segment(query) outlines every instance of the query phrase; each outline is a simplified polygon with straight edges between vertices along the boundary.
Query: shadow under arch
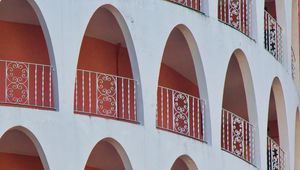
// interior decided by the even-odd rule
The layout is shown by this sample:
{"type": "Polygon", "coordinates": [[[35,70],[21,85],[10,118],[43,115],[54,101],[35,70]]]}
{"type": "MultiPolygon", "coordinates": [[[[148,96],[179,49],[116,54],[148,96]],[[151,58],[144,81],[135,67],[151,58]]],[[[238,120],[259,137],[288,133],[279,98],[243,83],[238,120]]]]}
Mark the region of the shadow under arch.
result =
{"type": "MultiPolygon", "coordinates": [[[[254,130],[247,129],[250,131],[245,133],[254,133],[254,148],[250,149],[249,154],[254,154],[253,159],[246,155],[245,159],[259,168],[261,163],[260,160],[259,129],[256,101],[255,96],[254,85],[251,73],[251,69],[247,59],[246,55],[243,50],[238,48],[233,51],[227,65],[228,65],[225,79],[224,84],[224,89],[222,103],[222,107],[224,107],[225,100],[227,100],[226,95],[225,97],[226,91],[226,86],[228,86],[227,81],[232,82],[237,81],[233,79],[232,75],[229,75],[229,69],[233,69],[230,67],[236,67],[236,71],[240,72],[241,79],[240,85],[243,87],[238,87],[242,89],[235,88],[236,84],[232,90],[240,90],[244,91],[245,99],[245,103],[242,104],[247,108],[241,109],[248,114],[242,113],[241,114],[241,110],[237,107],[235,102],[229,104],[235,110],[229,110],[229,112],[234,111],[234,113],[246,120],[248,119],[249,123],[253,126],[254,130]],[[235,64],[232,63],[237,63],[235,64]]],[[[229,91],[228,95],[232,95],[233,91],[229,91]]],[[[225,150],[230,149],[223,146],[221,147],[225,147],[225,150]]],[[[231,100],[233,96],[228,99],[231,100]]],[[[249,144],[252,141],[248,141],[249,144]]],[[[222,132],[226,130],[223,129],[222,132]]],[[[246,140],[251,140],[249,138],[246,140]]],[[[225,143],[223,141],[221,144],[225,143]]],[[[246,150],[242,152],[247,152],[246,150]]],[[[221,117],[224,118],[224,115],[221,117]]],[[[247,150],[247,146],[245,149],[247,150]]]]}
{"type": "MultiPolygon", "coordinates": [[[[289,159],[289,152],[290,154],[289,147],[289,137],[287,121],[286,110],[285,100],[281,83],[280,79],[277,77],[276,76],[273,80],[272,85],[270,91],[270,95],[271,97],[273,92],[274,97],[275,109],[277,114],[276,115],[277,123],[278,127],[279,139],[279,145],[283,150],[285,153],[287,159],[285,160],[288,161],[289,159]]],[[[289,169],[289,164],[290,163],[286,162],[286,168],[289,169]]],[[[268,117],[270,118],[270,112],[268,117]]]]}
{"type": "Polygon", "coordinates": [[[53,46],[52,41],[49,30],[47,24],[47,23],[39,6],[35,0],[24,0],[26,1],[30,4],[38,18],[38,19],[44,35],[48,51],[48,53],[51,65],[53,69],[52,71],[55,73],[53,77],[53,83],[54,89],[53,87],[54,93],[54,100],[55,108],[58,112],[59,108],[59,94],[58,81],[56,65],[54,49],[53,46]]]}
{"type": "Polygon", "coordinates": [[[30,130],[25,127],[21,126],[15,126],[17,127],[13,127],[5,131],[0,138],[0,142],[2,140],[5,135],[13,131],[17,131],[23,134],[30,139],[30,141],[34,146],[34,147],[38,153],[38,155],[42,163],[44,170],[50,170],[50,168],[46,158],[46,156],[41,145],[36,137],[30,130]]]}
{"type": "MultiPolygon", "coordinates": [[[[112,159],[109,160],[108,155],[105,155],[106,159],[106,166],[116,166],[109,163],[118,164],[120,164],[121,163],[122,165],[117,166],[122,169],[131,170],[133,169],[131,163],[127,154],[125,150],[119,142],[112,138],[105,138],[101,140],[95,145],[90,153],[88,158],[86,162],[86,170],[87,170],[89,164],[91,164],[95,166],[95,161],[101,162],[96,158],[102,157],[101,156],[102,153],[99,152],[103,151],[103,148],[100,147],[111,147],[110,150],[114,152],[116,152],[114,156],[118,156],[119,158],[115,158],[114,161],[116,162],[108,162],[112,159]],[[115,161],[117,160],[120,159],[121,162],[119,162],[115,161]]],[[[102,169],[102,167],[91,167],[94,168],[98,168],[102,169]]],[[[108,169],[112,169],[112,167],[105,167],[108,169]]]]}
{"type": "MultiPolygon", "coordinates": [[[[117,23],[120,28],[122,32],[127,49],[130,62],[130,64],[133,76],[133,79],[137,81],[137,120],[139,124],[144,124],[143,106],[142,93],[141,81],[140,77],[140,73],[138,64],[138,60],[134,44],[128,24],[125,19],[121,13],[117,8],[110,4],[104,4],[94,10],[92,14],[90,16],[81,39],[81,43],[80,47],[82,47],[83,42],[85,34],[86,33],[91,21],[96,14],[101,10],[105,9],[106,10],[113,15],[114,19],[116,19],[117,23]]],[[[79,58],[81,57],[78,57],[77,62],[77,66],[78,68],[79,58]]]]}
{"type": "Polygon", "coordinates": [[[195,162],[193,160],[190,156],[186,155],[181,155],[183,156],[178,157],[174,162],[171,168],[171,170],[198,170],[198,169],[195,162]]]}
{"type": "Polygon", "coordinates": [[[158,90],[161,70],[163,63],[164,58],[168,43],[170,38],[173,34],[177,28],[181,35],[182,34],[187,44],[189,52],[190,52],[193,66],[194,67],[196,82],[199,94],[200,99],[204,101],[204,119],[203,124],[204,122],[203,140],[207,143],[211,143],[211,126],[210,113],[207,88],[206,79],[205,73],[201,57],[197,42],[192,32],[186,25],[182,24],[177,24],[172,28],[164,42],[164,48],[162,56],[161,54],[160,70],[157,82],[157,88],[158,90]]]}

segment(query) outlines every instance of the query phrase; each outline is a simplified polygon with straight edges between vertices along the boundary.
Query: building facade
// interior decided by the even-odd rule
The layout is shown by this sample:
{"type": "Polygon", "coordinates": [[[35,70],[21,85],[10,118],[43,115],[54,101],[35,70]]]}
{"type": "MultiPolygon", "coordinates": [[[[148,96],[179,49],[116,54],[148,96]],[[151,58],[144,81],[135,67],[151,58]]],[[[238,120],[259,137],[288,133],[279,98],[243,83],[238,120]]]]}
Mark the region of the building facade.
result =
{"type": "Polygon", "coordinates": [[[54,170],[167,170],[193,170],[197,169],[222,170],[287,170],[300,169],[300,138],[299,91],[300,87],[299,56],[299,13],[297,0],[121,0],[0,0],[0,169],[11,170],[47,169],[54,170]]]}

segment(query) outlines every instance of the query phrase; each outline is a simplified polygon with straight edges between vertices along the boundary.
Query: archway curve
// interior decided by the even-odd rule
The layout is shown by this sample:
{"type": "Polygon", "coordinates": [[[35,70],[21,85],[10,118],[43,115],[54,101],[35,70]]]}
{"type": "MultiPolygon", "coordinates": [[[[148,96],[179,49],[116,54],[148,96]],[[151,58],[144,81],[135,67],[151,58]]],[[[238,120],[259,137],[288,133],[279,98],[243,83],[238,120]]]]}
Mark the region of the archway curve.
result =
{"type": "MultiPolygon", "coordinates": [[[[20,0],[13,3],[26,3],[26,10],[27,8],[27,3],[30,8],[29,10],[34,14],[34,18],[36,17],[38,23],[35,24],[40,25],[43,36],[43,40],[44,38],[43,44],[45,41],[45,45],[47,49],[47,59],[49,59],[51,67],[54,69],[50,71],[54,72],[53,73],[51,77],[52,83],[52,90],[54,102],[53,101],[54,107],[54,109],[57,110],[59,109],[59,98],[58,79],[56,70],[56,62],[55,57],[54,50],[51,37],[50,35],[50,31],[43,13],[37,1],[33,0],[20,0]]],[[[21,18],[17,17],[16,18],[23,20],[21,19],[27,18],[24,20],[32,20],[25,17],[21,18]]],[[[0,3],[4,3],[10,0],[2,0],[0,3]]],[[[28,22],[31,24],[33,23],[28,22]]],[[[21,23],[24,21],[20,22],[21,23]]]]}
{"type": "Polygon", "coordinates": [[[178,29],[181,34],[182,34],[184,38],[187,43],[188,49],[191,55],[194,69],[195,73],[196,82],[198,86],[198,90],[200,99],[204,100],[205,104],[204,111],[205,118],[204,119],[205,133],[204,138],[207,143],[211,143],[211,128],[210,113],[207,86],[206,81],[206,77],[200,52],[198,47],[197,42],[193,34],[191,29],[190,29],[184,24],[178,24],[176,25],[171,27],[170,31],[166,35],[162,44],[164,44],[162,54],[161,52],[160,65],[159,70],[156,82],[156,89],[158,89],[159,81],[161,66],[163,62],[164,58],[164,53],[165,53],[168,42],[174,31],[174,30],[178,29]]]}
{"type": "Polygon", "coordinates": [[[193,159],[189,156],[187,155],[183,155],[176,158],[176,159],[173,163],[171,169],[172,170],[198,170],[197,166],[193,159]]]}
{"type": "Polygon", "coordinates": [[[1,140],[3,136],[10,132],[15,130],[22,133],[28,137],[33,144],[35,148],[38,153],[38,155],[42,163],[44,170],[50,170],[49,164],[48,164],[46,156],[43,150],[42,146],[39,141],[37,137],[27,128],[22,126],[16,126],[8,129],[1,135],[0,140],[1,140]]]}
{"type": "MultiPolygon", "coordinates": [[[[236,114],[249,122],[254,127],[253,131],[249,129],[249,132],[253,132],[254,134],[253,139],[254,137],[254,155],[255,153],[254,160],[252,159],[254,158],[248,158],[249,160],[248,161],[252,163],[250,164],[255,164],[255,166],[260,167],[261,162],[260,159],[260,152],[259,131],[258,126],[259,128],[256,100],[256,99],[253,80],[250,66],[247,57],[245,53],[242,49],[238,48],[231,53],[231,57],[228,59],[226,72],[224,80],[224,86],[223,84],[224,89],[223,92],[222,107],[224,106],[224,102],[226,99],[225,93],[226,89],[226,83],[228,78],[230,78],[228,74],[228,72],[231,67],[232,62],[235,63],[241,77],[241,81],[243,87],[241,87],[244,94],[244,100],[245,98],[243,105],[247,108],[243,108],[242,111],[247,112],[247,115],[244,115],[244,113],[240,113],[242,109],[235,109],[233,110],[238,110],[236,114]]],[[[236,89],[236,82],[232,84],[235,84],[234,89],[236,89]]],[[[222,114],[222,118],[228,119],[228,117],[223,117],[223,115],[222,114]]],[[[228,113],[228,111],[226,111],[227,114],[232,111],[230,109],[228,113]]],[[[224,123],[222,122],[226,120],[222,120],[221,124],[223,124],[224,123]]],[[[225,150],[230,149],[225,147],[225,150]]],[[[233,105],[237,105],[235,104],[233,103],[233,105]]],[[[223,143],[220,144],[223,145],[223,143]]],[[[222,113],[224,112],[223,110],[222,113]]]]}
{"type": "Polygon", "coordinates": [[[26,1],[30,4],[33,9],[35,13],[38,18],[40,26],[41,26],[46,43],[48,51],[49,58],[50,62],[55,74],[53,74],[53,83],[54,89],[53,87],[54,93],[54,102],[56,110],[59,110],[59,94],[58,81],[55,56],[54,50],[51,37],[50,34],[47,23],[41,10],[38,4],[39,3],[34,0],[24,0],[26,1]]]}
{"type": "Polygon", "coordinates": [[[103,143],[107,143],[112,146],[114,150],[115,149],[122,162],[124,169],[128,170],[132,170],[133,169],[131,163],[131,162],[128,156],[126,151],[125,150],[119,142],[112,138],[108,137],[109,138],[105,138],[96,143],[92,149],[89,153],[89,155],[85,162],[85,166],[87,166],[91,156],[93,152],[98,147],[103,143]]]}
{"type": "MultiPolygon", "coordinates": [[[[123,16],[124,16],[116,7],[110,4],[103,4],[92,11],[91,16],[90,14],[86,23],[85,29],[81,37],[80,46],[81,48],[82,46],[85,34],[87,31],[89,25],[94,16],[101,10],[105,9],[106,10],[113,15],[114,19],[116,19],[117,23],[120,28],[122,32],[122,35],[124,39],[127,49],[130,62],[131,70],[133,75],[133,79],[137,81],[137,118],[139,123],[142,124],[144,123],[143,107],[142,92],[142,88],[140,84],[140,74],[137,55],[136,54],[135,46],[131,35],[132,35],[127,22],[123,16]]],[[[79,62],[80,50],[79,50],[76,65],[76,69],[78,66],[79,62]]]]}
{"type": "Polygon", "coordinates": [[[281,146],[284,150],[287,156],[288,159],[289,155],[289,138],[286,112],[286,108],[284,95],[283,90],[280,79],[277,77],[276,76],[273,80],[272,85],[270,89],[270,97],[272,92],[273,91],[275,103],[275,107],[277,114],[276,116],[278,125],[279,138],[280,148],[281,146]]]}

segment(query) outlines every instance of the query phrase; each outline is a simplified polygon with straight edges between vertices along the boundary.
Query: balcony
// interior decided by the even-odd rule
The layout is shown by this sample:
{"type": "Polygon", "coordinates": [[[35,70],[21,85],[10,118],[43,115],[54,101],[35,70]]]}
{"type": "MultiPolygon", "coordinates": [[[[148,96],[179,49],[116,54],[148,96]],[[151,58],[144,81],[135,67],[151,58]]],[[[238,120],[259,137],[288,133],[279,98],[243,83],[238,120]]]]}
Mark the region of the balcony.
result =
{"type": "Polygon", "coordinates": [[[219,0],[218,11],[218,20],[228,25],[241,32],[247,36],[251,38],[251,29],[252,25],[251,21],[252,19],[251,15],[252,11],[252,7],[251,0],[219,0]]]}
{"type": "Polygon", "coordinates": [[[255,161],[254,157],[255,153],[255,130],[254,126],[249,123],[249,122],[235,114],[223,108],[222,113],[222,129],[221,134],[222,132],[221,138],[222,142],[221,144],[222,150],[223,150],[232,154],[240,158],[253,165],[255,165],[255,161]]]}
{"type": "Polygon", "coordinates": [[[87,115],[92,116],[97,116],[127,121],[128,122],[137,123],[137,111],[136,107],[137,103],[136,98],[136,87],[137,83],[135,80],[128,78],[114,75],[91,71],[79,69],[78,68],[77,72],[75,88],[75,100],[74,107],[75,113],[87,115]]]}
{"type": "Polygon", "coordinates": [[[278,23],[277,23],[276,19],[271,16],[267,11],[265,11],[264,18],[264,39],[265,49],[271,53],[277,61],[283,64],[283,54],[282,35],[282,29],[278,23]]]}
{"type": "Polygon", "coordinates": [[[268,166],[268,170],[274,170],[272,169],[281,170],[285,170],[285,153],[282,149],[272,138],[268,137],[267,138],[267,156],[268,162],[267,160],[268,166]]]}
{"type": "Polygon", "coordinates": [[[53,96],[52,77],[52,67],[49,65],[47,65],[15,61],[4,60],[0,60],[0,103],[3,105],[25,106],[26,107],[44,109],[53,110],[55,109],[53,96]]]}
{"type": "Polygon", "coordinates": [[[157,114],[157,128],[175,133],[195,139],[201,141],[205,141],[204,110],[205,105],[204,101],[194,96],[172,89],[165,87],[159,86],[158,89],[157,114]]]}
{"type": "Polygon", "coordinates": [[[201,9],[201,1],[199,0],[166,0],[174,3],[176,3],[185,7],[198,11],[202,12],[201,9]]]}

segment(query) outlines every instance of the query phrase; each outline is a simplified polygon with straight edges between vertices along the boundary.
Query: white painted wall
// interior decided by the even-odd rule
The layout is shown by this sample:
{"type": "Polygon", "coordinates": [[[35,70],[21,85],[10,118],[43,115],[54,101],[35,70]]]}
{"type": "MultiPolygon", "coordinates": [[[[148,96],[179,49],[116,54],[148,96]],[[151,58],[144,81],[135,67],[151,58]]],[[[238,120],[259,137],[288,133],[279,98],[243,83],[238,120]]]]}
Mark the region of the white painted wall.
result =
{"type": "MultiPolygon", "coordinates": [[[[43,30],[48,32],[46,37],[48,45],[52,44],[53,49],[49,50],[56,68],[58,90],[56,96],[59,100],[59,107],[57,112],[0,106],[0,134],[2,135],[9,129],[16,126],[23,126],[32,132],[39,141],[51,170],[83,170],[89,155],[96,143],[107,136],[113,138],[123,146],[128,155],[134,170],[163,170],[170,169],[174,161],[181,155],[187,155],[193,159],[199,169],[214,170],[251,170],[257,168],[221,150],[221,114],[223,90],[227,66],[232,53],[237,49],[241,49],[246,55],[251,72],[254,90],[254,97],[256,102],[258,122],[259,137],[256,141],[259,145],[257,152],[261,158],[258,162],[258,169],[267,170],[266,144],[269,96],[272,83],[275,77],[279,78],[283,90],[288,128],[285,137],[288,142],[286,148],[289,155],[288,169],[294,169],[294,145],[296,108],[299,103],[298,92],[288,71],[290,64],[285,68],[279,63],[263,48],[263,2],[256,1],[257,37],[254,41],[230,27],[219,22],[217,18],[217,0],[210,0],[207,7],[209,12],[207,16],[163,0],[28,0],[38,8],[45,21],[43,30]],[[137,59],[136,63],[138,67],[134,67],[135,75],[139,77],[141,91],[140,102],[144,105],[138,110],[142,118],[140,126],[123,122],[73,114],[73,104],[76,67],[82,39],[89,20],[95,11],[104,4],[111,4],[119,11],[128,27],[133,43],[128,46],[137,59]],[[207,112],[210,122],[206,124],[211,125],[207,144],[188,138],[156,129],[156,95],[160,64],[165,44],[172,29],[179,24],[183,24],[190,30],[193,35],[200,54],[196,67],[197,72],[201,66],[206,76],[198,79],[205,81],[207,89],[206,95],[202,96],[207,102],[207,112]]],[[[285,11],[291,11],[291,0],[285,0],[285,11]]],[[[284,21],[289,25],[291,15],[286,13],[284,21]]],[[[287,34],[286,47],[291,45],[291,37],[287,34]]],[[[285,29],[284,34],[290,33],[290,27],[285,29]]],[[[289,54],[284,55],[290,59],[289,54]]]]}

